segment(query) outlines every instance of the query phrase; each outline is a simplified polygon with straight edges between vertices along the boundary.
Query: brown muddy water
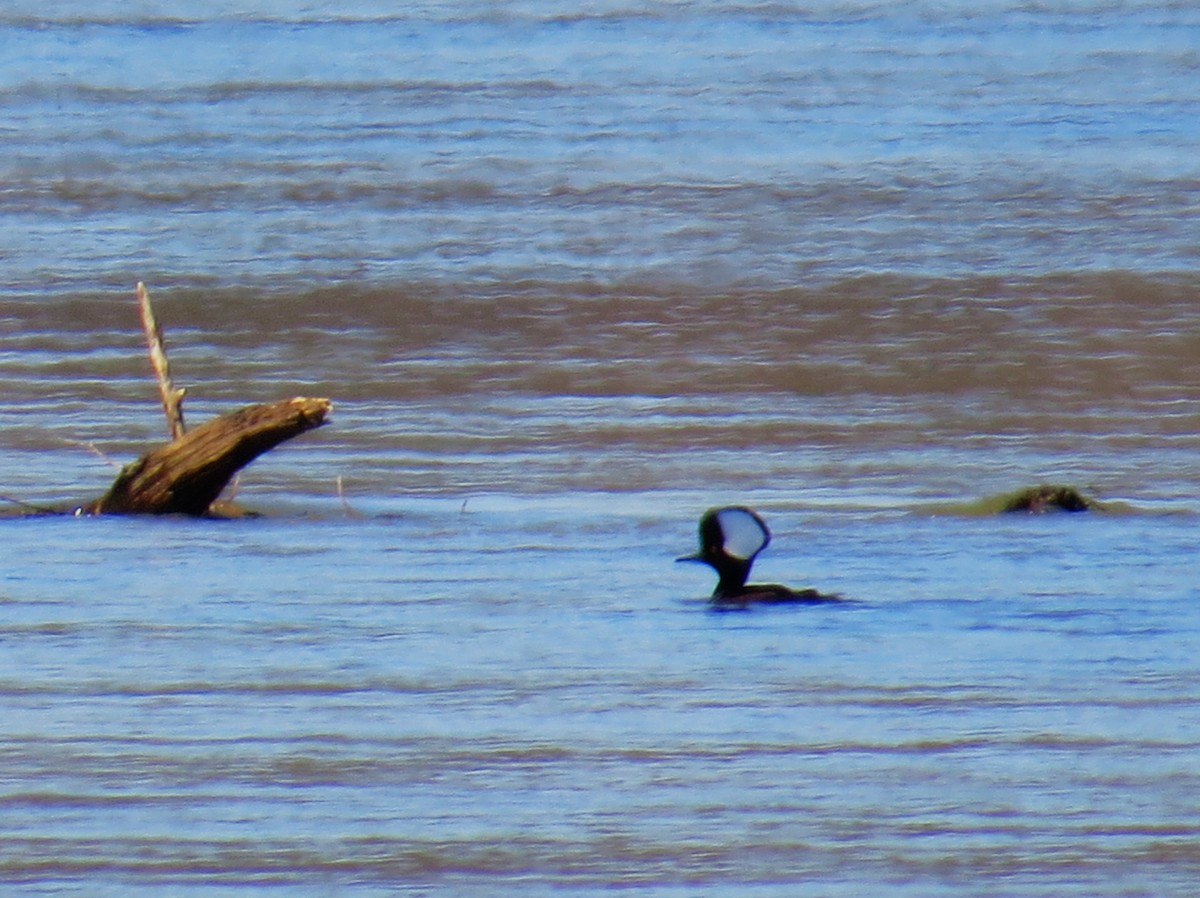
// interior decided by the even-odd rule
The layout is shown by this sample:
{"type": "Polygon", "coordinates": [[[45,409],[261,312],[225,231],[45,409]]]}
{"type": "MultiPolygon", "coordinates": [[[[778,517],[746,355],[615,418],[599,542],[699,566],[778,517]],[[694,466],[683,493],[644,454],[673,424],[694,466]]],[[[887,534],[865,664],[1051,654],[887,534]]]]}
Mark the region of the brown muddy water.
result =
{"type": "Polygon", "coordinates": [[[593,895],[617,890],[643,896],[1186,896],[1200,878],[1200,619],[1196,556],[1200,498],[1200,312],[1195,11],[1170,3],[802,4],[418,4],[401,12],[277,0],[250,14],[235,4],[174,4],[169,15],[125,4],[9,4],[0,26],[0,490],[13,514],[0,520],[0,893],[41,895],[593,895]],[[166,434],[132,296],[137,280],[149,283],[191,424],[251,403],[309,394],[334,400],[331,423],[266,454],[239,478],[237,500],[262,516],[232,521],[19,516],[22,505],[76,507],[166,434]],[[842,606],[710,612],[711,571],[672,562],[694,548],[699,514],[724,502],[755,506],[775,531],[756,577],[844,594],[842,606]],[[974,500],[1038,482],[1071,483],[1115,506],[1104,514],[999,516],[971,513],[974,500]]]}

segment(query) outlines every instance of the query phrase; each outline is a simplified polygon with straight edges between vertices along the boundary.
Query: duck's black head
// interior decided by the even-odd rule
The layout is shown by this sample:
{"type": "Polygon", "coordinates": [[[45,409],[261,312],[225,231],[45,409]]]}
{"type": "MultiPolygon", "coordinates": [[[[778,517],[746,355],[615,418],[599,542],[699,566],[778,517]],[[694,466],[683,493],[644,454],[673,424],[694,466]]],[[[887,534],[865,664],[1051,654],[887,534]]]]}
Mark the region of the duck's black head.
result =
{"type": "Polygon", "coordinates": [[[719,580],[714,596],[726,596],[736,594],[745,584],[755,558],[770,542],[770,533],[764,521],[751,509],[740,506],[727,506],[708,510],[702,517],[699,524],[700,549],[696,554],[680,557],[676,561],[699,561],[709,564],[718,574],[719,580]]]}

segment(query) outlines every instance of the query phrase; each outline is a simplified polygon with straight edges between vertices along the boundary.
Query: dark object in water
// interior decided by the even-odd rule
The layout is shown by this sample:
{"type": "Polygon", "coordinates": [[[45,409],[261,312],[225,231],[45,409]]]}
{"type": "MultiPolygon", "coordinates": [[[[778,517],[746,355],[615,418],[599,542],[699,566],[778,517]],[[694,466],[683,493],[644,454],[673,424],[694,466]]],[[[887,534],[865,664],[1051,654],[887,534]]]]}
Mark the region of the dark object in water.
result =
{"type": "Polygon", "coordinates": [[[717,572],[719,580],[710,600],[713,607],[728,610],[745,608],[752,604],[812,604],[842,601],[839,596],[821,593],[814,589],[793,590],[778,584],[746,584],[754,559],[770,543],[770,532],[762,518],[751,509],[739,505],[711,509],[702,516],[699,525],[700,548],[696,554],[680,557],[677,561],[698,561],[710,565],[717,572]]]}
{"type": "Polygon", "coordinates": [[[333,405],[328,399],[301,397],[247,407],[212,420],[188,432],[184,425],[182,405],[186,390],[174,388],[162,336],[146,287],[139,282],[136,296],[171,440],[124,467],[104,496],[76,507],[45,507],[0,495],[0,504],[18,507],[23,515],[73,513],[77,515],[134,514],[241,517],[247,514],[228,501],[220,501],[220,495],[239,470],[288,439],[325,424],[333,405]]]}
{"type": "Polygon", "coordinates": [[[299,397],[271,404],[253,406],[219,417],[148,453],[123,469],[105,495],[79,510],[84,514],[171,514],[202,515],[207,514],[235,473],[261,454],[296,435],[319,426],[325,421],[330,409],[329,400],[299,397]]]}
{"type": "Polygon", "coordinates": [[[1101,510],[1102,506],[1099,502],[1083,495],[1079,490],[1071,486],[1047,484],[1027,488],[1005,498],[1001,513],[1013,513],[1020,512],[1037,514],[1052,511],[1079,512],[1101,510]]]}
{"type": "Polygon", "coordinates": [[[219,417],[188,433],[181,409],[186,390],[174,388],[161,332],[145,285],[139,282],[136,291],[140,314],[172,442],[151,451],[123,469],[105,495],[77,510],[81,514],[181,514],[198,516],[217,512],[214,504],[234,475],[258,456],[294,436],[324,424],[332,406],[328,399],[299,397],[266,405],[256,405],[219,417]]]}

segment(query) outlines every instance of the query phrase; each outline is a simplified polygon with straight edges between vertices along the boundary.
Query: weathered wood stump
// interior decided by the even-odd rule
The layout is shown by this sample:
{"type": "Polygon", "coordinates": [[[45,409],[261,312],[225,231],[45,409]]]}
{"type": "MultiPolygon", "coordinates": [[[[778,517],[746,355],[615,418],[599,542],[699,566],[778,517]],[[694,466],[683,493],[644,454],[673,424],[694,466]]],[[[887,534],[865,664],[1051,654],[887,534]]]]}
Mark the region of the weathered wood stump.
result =
{"type": "Polygon", "coordinates": [[[42,507],[1,495],[0,502],[16,506],[26,515],[73,513],[80,515],[104,515],[123,514],[240,516],[241,512],[217,500],[238,471],[280,443],[325,424],[333,406],[329,399],[298,397],[269,404],[254,405],[217,418],[189,432],[184,425],[182,404],[186,391],[173,385],[161,330],[144,284],[136,285],[140,314],[171,440],[124,467],[104,496],[77,507],[42,507]]]}
{"type": "Polygon", "coordinates": [[[105,495],[79,509],[82,514],[179,514],[199,516],[205,514],[236,473],[260,455],[292,437],[322,425],[333,406],[328,399],[298,397],[272,404],[256,405],[217,418],[152,451],[123,469],[105,495]]]}
{"type": "Polygon", "coordinates": [[[140,315],[169,430],[172,440],[123,468],[105,495],[76,509],[76,514],[178,514],[198,516],[215,512],[213,505],[239,470],[270,449],[291,438],[324,424],[333,406],[328,399],[299,397],[270,404],[255,405],[219,417],[189,432],[184,425],[182,405],[186,390],[174,388],[162,333],[145,287],[139,282],[136,292],[140,315]]]}

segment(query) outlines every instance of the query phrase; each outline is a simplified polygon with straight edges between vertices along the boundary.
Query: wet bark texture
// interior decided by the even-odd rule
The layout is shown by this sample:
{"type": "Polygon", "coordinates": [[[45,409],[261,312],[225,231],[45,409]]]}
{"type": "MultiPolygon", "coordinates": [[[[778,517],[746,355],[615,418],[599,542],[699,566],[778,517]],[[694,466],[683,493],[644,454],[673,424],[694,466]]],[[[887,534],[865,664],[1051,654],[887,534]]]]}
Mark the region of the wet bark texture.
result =
{"type": "Polygon", "coordinates": [[[332,406],[328,400],[299,397],[272,404],[252,406],[220,417],[190,431],[182,437],[152,451],[123,469],[105,495],[82,509],[86,514],[171,514],[204,515],[236,473],[260,455],[289,439],[323,424],[332,406]]]}
{"type": "Polygon", "coordinates": [[[333,406],[328,399],[299,397],[270,404],[254,405],[217,418],[186,432],[181,407],[185,391],[173,386],[161,332],[144,285],[138,284],[137,297],[150,355],[172,440],[125,467],[104,496],[79,508],[82,514],[178,514],[198,516],[206,514],[235,475],[260,455],[291,438],[324,424],[333,406]]]}

